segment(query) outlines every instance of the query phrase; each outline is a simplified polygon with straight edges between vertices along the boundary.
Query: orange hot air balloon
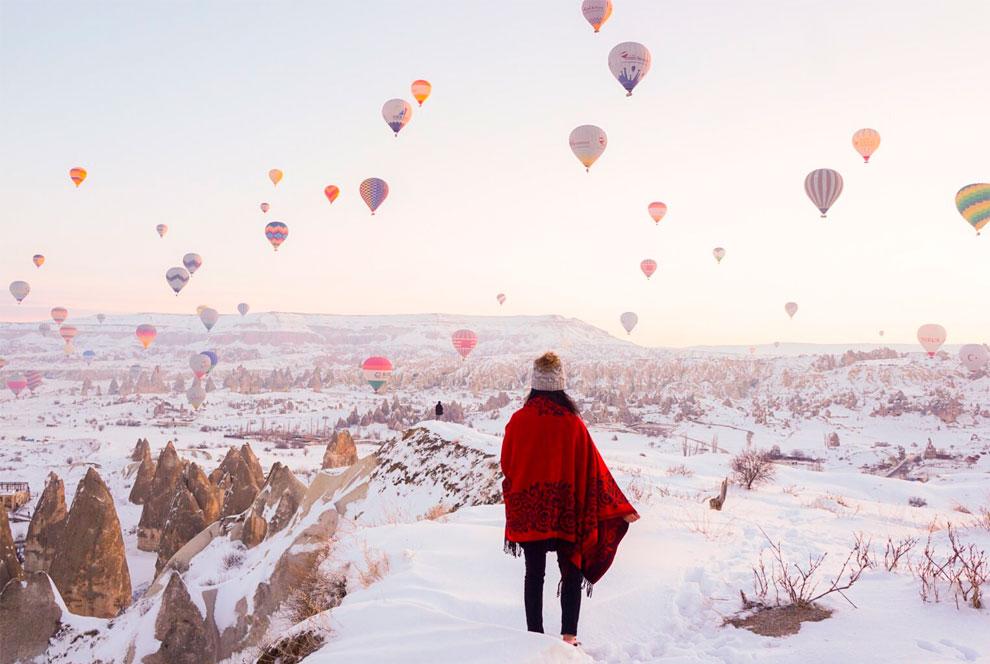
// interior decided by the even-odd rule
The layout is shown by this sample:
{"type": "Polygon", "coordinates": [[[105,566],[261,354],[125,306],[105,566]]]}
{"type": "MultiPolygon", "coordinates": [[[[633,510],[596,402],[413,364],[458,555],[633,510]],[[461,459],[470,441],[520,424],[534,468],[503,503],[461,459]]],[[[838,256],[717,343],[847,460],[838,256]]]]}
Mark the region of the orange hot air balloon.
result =
{"type": "Polygon", "coordinates": [[[863,157],[865,163],[869,163],[869,159],[878,148],[880,144],[880,135],[876,130],[869,128],[864,128],[855,132],[852,138],[852,143],[857,152],[863,157]]]}
{"type": "Polygon", "coordinates": [[[263,213],[267,213],[270,208],[270,207],[269,203],[265,202],[260,203],[260,208],[263,213]]]}
{"type": "Polygon", "coordinates": [[[45,256],[40,254],[32,256],[32,261],[36,267],[40,268],[45,262],[45,256]]]}
{"type": "Polygon", "coordinates": [[[84,168],[76,167],[69,170],[70,179],[71,179],[77,188],[80,186],[87,176],[87,172],[84,168]]]}
{"type": "Polygon", "coordinates": [[[413,82],[411,86],[411,91],[420,108],[429,96],[430,96],[432,87],[428,80],[419,79],[413,82]]]}
{"type": "Polygon", "coordinates": [[[283,177],[283,172],[279,169],[271,169],[268,174],[271,181],[272,181],[274,186],[277,186],[283,177]]]}
{"type": "Polygon", "coordinates": [[[339,196],[340,190],[337,186],[333,185],[329,185],[324,188],[324,193],[330,204],[332,204],[336,199],[339,196]]]}
{"type": "Polygon", "coordinates": [[[657,223],[659,223],[665,215],[667,211],[667,205],[662,202],[651,202],[648,207],[648,211],[652,219],[657,223]]]}
{"type": "Polygon", "coordinates": [[[136,335],[145,350],[147,349],[155,339],[157,335],[157,330],[152,324],[141,324],[136,329],[136,335]]]}
{"type": "Polygon", "coordinates": [[[51,309],[50,314],[55,323],[60,325],[67,319],[68,315],[68,310],[63,307],[55,307],[51,309]]]}

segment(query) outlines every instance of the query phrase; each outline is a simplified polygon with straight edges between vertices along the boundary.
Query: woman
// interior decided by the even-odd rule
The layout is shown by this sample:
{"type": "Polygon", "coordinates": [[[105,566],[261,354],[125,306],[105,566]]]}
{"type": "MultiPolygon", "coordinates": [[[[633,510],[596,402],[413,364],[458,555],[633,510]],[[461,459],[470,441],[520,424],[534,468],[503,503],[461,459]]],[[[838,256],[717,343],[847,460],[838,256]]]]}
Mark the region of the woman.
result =
{"type": "Polygon", "coordinates": [[[565,377],[560,359],[553,353],[547,353],[534,362],[531,391],[524,406],[513,415],[506,427],[501,456],[506,517],[505,546],[507,552],[518,555],[520,547],[525,557],[524,601],[528,631],[543,632],[542,606],[546,553],[555,550],[562,578],[558,593],[561,600],[563,641],[576,645],[582,585],[591,593],[591,586],[601,578],[612,563],[619,543],[631,523],[640,518],[616,484],[593,442],[574,404],[565,392],[565,377]]]}

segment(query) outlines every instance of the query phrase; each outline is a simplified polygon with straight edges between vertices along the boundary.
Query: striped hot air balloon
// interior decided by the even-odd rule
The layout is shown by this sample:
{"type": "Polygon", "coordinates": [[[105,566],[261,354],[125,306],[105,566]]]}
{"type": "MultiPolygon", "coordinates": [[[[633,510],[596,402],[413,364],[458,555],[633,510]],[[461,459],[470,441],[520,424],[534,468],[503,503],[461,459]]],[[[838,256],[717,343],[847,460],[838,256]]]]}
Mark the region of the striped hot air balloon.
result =
{"type": "Polygon", "coordinates": [[[640,264],[641,270],[648,279],[654,274],[657,268],[657,264],[655,260],[649,259],[644,259],[640,264]]]}
{"type": "Polygon", "coordinates": [[[957,209],[966,221],[979,233],[983,227],[990,223],[990,183],[973,183],[962,188],[956,194],[955,201],[957,209]]]}
{"type": "Polygon", "coordinates": [[[594,125],[581,125],[572,130],[569,137],[569,145],[573,153],[586,169],[590,174],[590,168],[604,152],[607,146],[607,135],[602,129],[594,125]]]}
{"type": "Polygon", "coordinates": [[[340,190],[337,186],[333,185],[327,185],[324,190],[325,196],[331,205],[336,199],[339,196],[340,190]]]}
{"type": "Polygon", "coordinates": [[[202,265],[203,259],[199,254],[195,253],[188,253],[183,256],[182,262],[191,277],[202,265]]]}
{"type": "Polygon", "coordinates": [[[593,28],[595,33],[598,33],[603,24],[608,20],[613,10],[612,0],[583,0],[581,8],[583,16],[593,28]]]}
{"type": "Polygon", "coordinates": [[[383,180],[375,177],[371,177],[361,182],[359,189],[362,198],[370,210],[373,216],[376,211],[386,199],[389,193],[389,185],[383,180]]]}
{"type": "Polygon", "coordinates": [[[389,360],[384,357],[377,356],[373,356],[366,359],[362,365],[362,371],[366,380],[376,393],[384,386],[393,370],[393,366],[389,360]]]}
{"type": "Polygon", "coordinates": [[[864,158],[864,163],[868,163],[871,156],[878,148],[880,144],[880,135],[876,130],[869,128],[863,128],[855,132],[852,138],[852,143],[855,150],[864,158]]]}
{"type": "Polygon", "coordinates": [[[648,207],[648,212],[652,219],[658,224],[663,218],[667,212],[667,205],[662,202],[651,202],[648,207]]]}
{"type": "Polygon", "coordinates": [[[423,104],[431,94],[432,87],[429,81],[422,79],[418,79],[411,84],[411,93],[421,108],[423,104]]]}
{"type": "Polygon", "coordinates": [[[66,308],[62,307],[53,307],[50,312],[51,317],[55,323],[60,325],[66,320],[68,316],[68,312],[66,308]]]}
{"type": "Polygon", "coordinates": [[[87,176],[87,172],[84,168],[76,167],[69,170],[70,178],[77,188],[80,186],[87,176]]]}
{"type": "Polygon", "coordinates": [[[806,193],[813,203],[821,213],[821,217],[825,218],[828,211],[843,191],[843,179],[837,171],[830,169],[824,168],[812,171],[807,175],[804,185],[806,193]]]}
{"type": "Polygon", "coordinates": [[[7,378],[6,385],[16,397],[27,387],[27,380],[22,374],[15,374],[7,378]]]}
{"type": "Polygon", "coordinates": [[[185,287],[189,280],[190,275],[184,267],[174,267],[167,270],[165,277],[168,284],[173,290],[177,297],[181,290],[185,287]]]}
{"type": "Polygon", "coordinates": [[[452,335],[452,344],[455,350],[461,355],[462,359],[466,359],[476,346],[478,342],[476,333],[467,329],[461,329],[456,331],[452,335]]]}
{"type": "Polygon", "coordinates": [[[237,305],[237,310],[241,316],[245,316],[249,312],[250,308],[249,304],[242,302],[237,305]]]}
{"type": "Polygon", "coordinates": [[[35,266],[39,269],[45,262],[45,255],[37,254],[32,257],[32,261],[35,266]]]}
{"type": "Polygon", "coordinates": [[[148,324],[142,324],[137,326],[135,334],[144,349],[147,349],[155,339],[157,335],[157,331],[154,325],[148,324]]]}
{"type": "Polygon", "coordinates": [[[41,371],[34,370],[30,370],[25,372],[24,376],[26,381],[26,386],[32,394],[33,394],[38,387],[42,384],[43,375],[41,371]]]}
{"type": "Polygon", "coordinates": [[[274,221],[266,225],[265,230],[265,236],[271,244],[276,252],[287,237],[289,232],[287,225],[281,222],[274,221]]]}

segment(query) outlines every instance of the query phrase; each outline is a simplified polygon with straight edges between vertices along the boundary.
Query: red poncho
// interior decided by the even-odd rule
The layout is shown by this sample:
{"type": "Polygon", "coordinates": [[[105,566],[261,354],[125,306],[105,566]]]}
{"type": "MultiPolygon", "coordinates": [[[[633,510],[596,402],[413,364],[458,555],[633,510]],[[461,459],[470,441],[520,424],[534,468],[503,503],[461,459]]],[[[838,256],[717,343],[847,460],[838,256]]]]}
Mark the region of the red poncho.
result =
{"type": "Polygon", "coordinates": [[[536,397],[513,415],[506,428],[501,455],[506,521],[505,537],[507,550],[515,553],[517,543],[549,539],[563,540],[570,543],[570,559],[590,584],[597,582],[609,568],[628,526],[623,517],[636,513],[612,477],[581,418],[546,398],[536,397]]]}

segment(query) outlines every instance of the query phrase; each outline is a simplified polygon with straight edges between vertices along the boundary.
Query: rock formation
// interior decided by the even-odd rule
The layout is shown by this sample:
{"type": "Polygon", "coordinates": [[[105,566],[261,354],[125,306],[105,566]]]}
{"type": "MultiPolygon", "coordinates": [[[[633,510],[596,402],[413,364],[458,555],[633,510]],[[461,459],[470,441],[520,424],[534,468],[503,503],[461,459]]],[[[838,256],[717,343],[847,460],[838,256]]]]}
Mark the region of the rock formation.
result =
{"type": "Polygon", "coordinates": [[[231,448],[218,468],[211,473],[210,480],[223,491],[223,505],[220,516],[228,516],[240,513],[250,507],[265,481],[264,475],[259,462],[248,444],[244,444],[237,450],[231,448]]]}
{"type": "Polygon", "coordinates": [[[170,440],[159,456],[150,493],[144,505],[138,526],[138,549],[145,551],[157,551],[162,529],[165,524],[172,501],[182,477],[183,465],[170,440]]]}
{"type": "Polygon", "coordinates": [[[0,591],[10,581],[21,577],[24,573],[16,554],[16,550],[6,510],[0,506],[0,591]]]}
{"type": "Polygon", "coordinates": [[[11,664],[29,661],[44,654],[48,648],[49,640],[59,629],[62,612],[58,605],[50,578],[44,572],[35,572],[27,575],[21,582],[9,584],[0,594],[0,664],[11,664]]]}
{"type": "Polygon", "coordinates": [[[350,466],[358,460],[357,450],[353,439],[349,431],[345,429],[336,433],[335,437],[328,443],[323,457],[322,468],[326,469],[350,466]]]}
{"type": "Polygon", "coordinates": [[[25,543],[24,560],[24,570],[31,572],[48,572],[60,537],[62,533],[67,515],[67,509],[65,498],[64,483],[53,471],[48,477],[45,488],[36,506],[28,531],[25,543]]]}
{"type": "Polygon", "coordinates": [[[211,484],[200,467],[194,463],[189,463],[184,469],[182,478],[170,505],[158,546],[158,559],[156,563],[156,572],[160,572],[171,556],[207,526],[219,517],[221,506],[219,489],[211,484]]]}
{"type": "Polygon", "coordinates": [[[260,515],[268,514],[274,507],[274,512],[268,521],[267,533],[272,534],[281,530],[287,525],[298,508],[307,489],[306,485],[299,481],[288,467],[277,461],[273,466],[264,485],[253,503],[254,512],[260,515]]]}
{"type": "Polygon", "coordinates": [[[142,455],[140,459],[140,465],[135,476],[135,480],[129,495],[129,502],[136,504],[144,504],[150,495],[156,470],[156,464],[151,455],[150,446],[145,445],[142,449],[142,455]]]}
{"type": "Polygon", "coordinates": [[[148,439],[138,439],[131,455],[131,461],[141,461],[146,455],[150,455],[150,445],[148,439]]]}
{"type": "Polygon", "coordinates": [[[188,590],[178,573],[172,573],[162,597],[162,604],[155,622],[154,636],[161,644],[158,651],[141,659],[143,664],[202,664],[216,661],[217,631],[212,622],[208,623],[192,600],[188,590]]]}
{"type": "Polygon", "coordinates": [[[264,518],[254,509],[252,508],[247,515],[243,523],[240,535],[240,539],[247,549],[253,548],[262,542],[267,535],[268,525],[264,518]]]}
{"type": "Polygon", "coordinates": [[[81,615],[108,618],[115,616],[131,602],[131,586],[123,539],[112,496],[96,470],[90,467],[85,476],[79,483],[51,564],[51,576],[69,611],[81,615]]]}

